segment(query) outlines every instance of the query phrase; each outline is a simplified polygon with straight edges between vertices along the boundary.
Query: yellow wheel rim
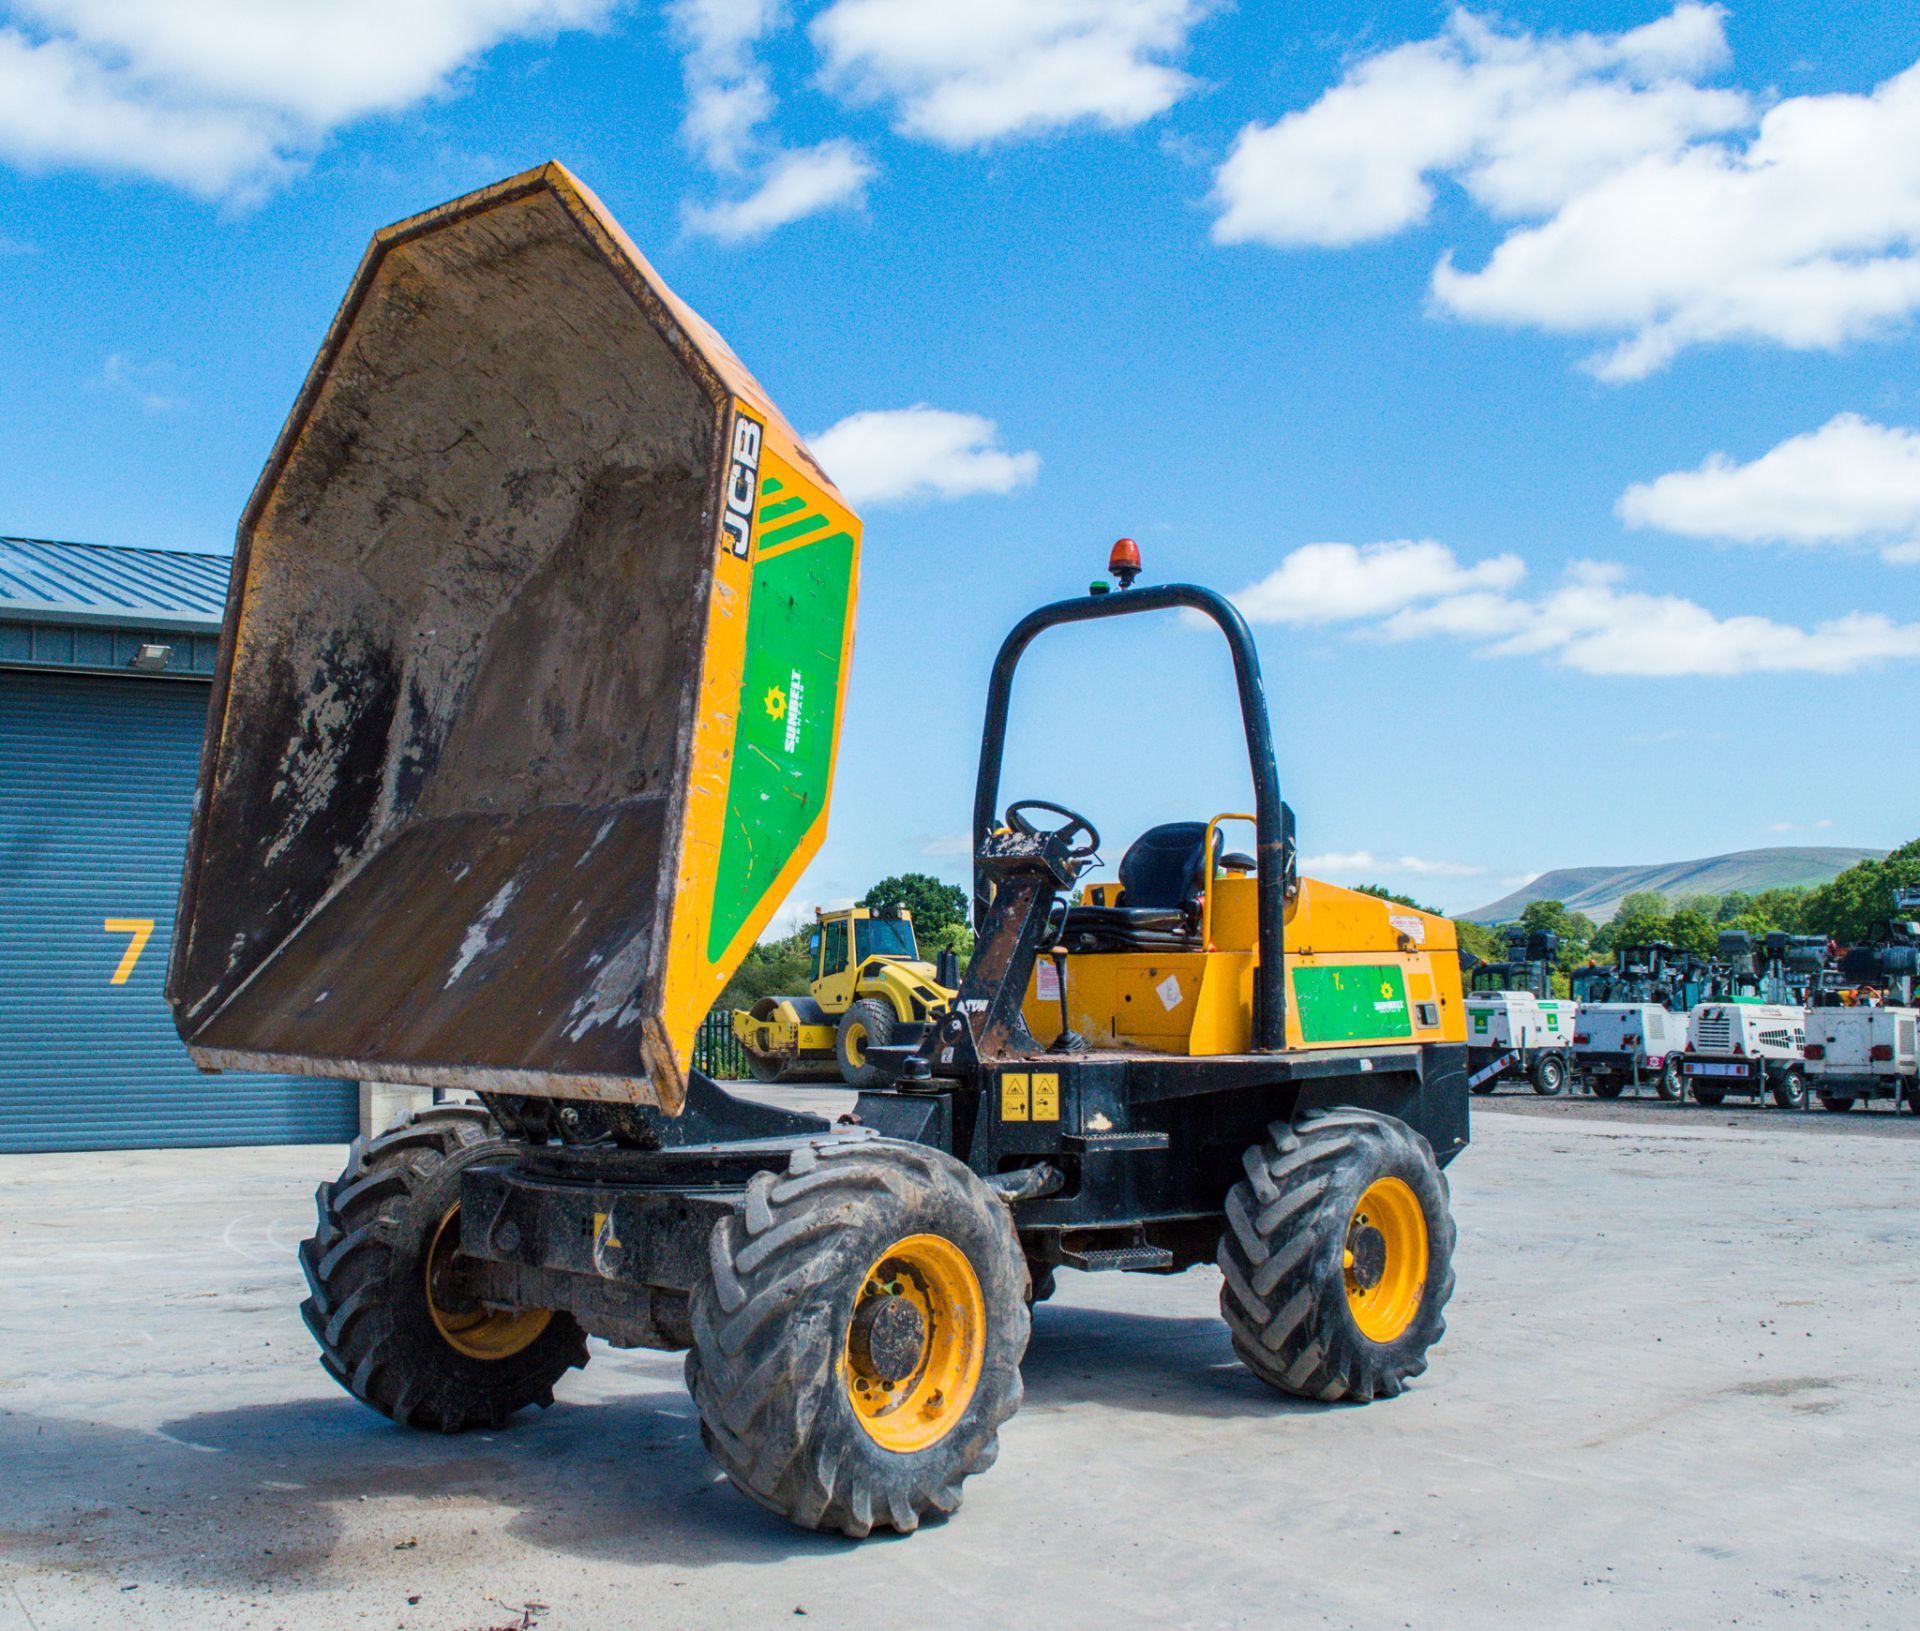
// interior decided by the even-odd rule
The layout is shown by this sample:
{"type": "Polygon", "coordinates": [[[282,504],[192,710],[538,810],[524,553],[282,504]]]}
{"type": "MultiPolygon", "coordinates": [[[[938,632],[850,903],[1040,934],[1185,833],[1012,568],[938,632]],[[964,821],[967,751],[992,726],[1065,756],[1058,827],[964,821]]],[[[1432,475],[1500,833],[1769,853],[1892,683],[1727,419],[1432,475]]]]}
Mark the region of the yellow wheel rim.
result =
{"type": "Polygon", "coordinates": [[[1375,1343],[1391,1343],[1406,1330],[1420,1307],[1427,1277],[1429,1254],[1426,1220],[1418,1198],[1402,1179],[1386,1176],[1373,1182],[1360,1197],[1349,1222],[1343,1264],[1348,1306],[1360,1333],[1375,1343]]]}
{"type": "Polygon", "coordinates": [[[459,1210],[457,1203],[442,1219],[430,1244],[425,1271],[426,1298],[430,1314],[440,1336],[465,1357],[486,1361],[502,1360],[521,1352],[542,1334],[552,1318],[550,1310],[536,1309],[510,1313],[492,1311],[478,1304],[470,1308],[446,1307],[440,1300],[446,1293],[452,1262],[458,1251],[459,1231],[456,1222],[459,1210]]]}
{"type": "Polygon", "coordinates": [[[846,1050],[849,1063],[856,1067],[864,1066],[866,1033],[864,1025],[856,1022],[848,1025],[846,1031],[846,1050]]]}
{"type": "Polygon", "coordinates": [[[842,1378],[856,1418],[870,1437],[888,1451],[909,1453],[937,1443],[961,1420],[977,1388],[983,1364],[986,1326],[984,1300],[976,1274],[963,1251],[943,1237],[920,1233],[894,1243],[866,1272],[843,1342],[842,1378]]]}

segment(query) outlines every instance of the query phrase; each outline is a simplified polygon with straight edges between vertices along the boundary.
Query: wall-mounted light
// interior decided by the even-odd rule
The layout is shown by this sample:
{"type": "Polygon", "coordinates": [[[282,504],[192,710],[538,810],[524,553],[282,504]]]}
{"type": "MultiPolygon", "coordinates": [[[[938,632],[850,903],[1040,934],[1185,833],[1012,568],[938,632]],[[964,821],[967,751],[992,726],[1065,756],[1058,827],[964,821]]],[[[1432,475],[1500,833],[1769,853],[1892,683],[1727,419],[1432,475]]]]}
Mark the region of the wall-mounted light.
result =
{"type": "Polygon", "coordinates": [[[171,645],[154,643],[142,643],[127,665],[137,671],[150,672],[164,670],[170,660],[172,649],[171,645]]]}

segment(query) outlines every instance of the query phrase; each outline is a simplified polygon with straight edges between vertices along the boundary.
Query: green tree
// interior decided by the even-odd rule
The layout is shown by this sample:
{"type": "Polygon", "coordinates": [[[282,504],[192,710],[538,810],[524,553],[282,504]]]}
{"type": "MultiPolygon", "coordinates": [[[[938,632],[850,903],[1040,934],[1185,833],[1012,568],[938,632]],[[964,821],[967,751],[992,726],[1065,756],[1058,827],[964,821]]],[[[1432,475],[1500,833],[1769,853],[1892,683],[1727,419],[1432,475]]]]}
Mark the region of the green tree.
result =
{"type": "Polygon", "coordinates": [[[808,943],[814,929],[808,927],[774,940],[761,942],[750,949],[713,1006],[721,1012],[749,1008],[762,997],[804,994],[814,974],[814,962],[808,943]]]}
{"type": "Polygon", "coordinates": [[[1505,960],[1505,938],[1499,930],[1470,920],[1456,919],[1455,924],[1459,946],[1462,951],[1485,962],[1505,960]]]}
{"type": "Polygon", "coordinates": [[[1392,891],[1381,885],[1375,884],[1361,884],[1354,887],[1356,892],[1366,894],[1393,903],[1403,905],[1430,915],[1444,915],[1435,908],[1424,904],[1407,895],[1392,891]]]}
{"type": "Polygon", "coordinates": [[[1622,901],[1613,918],[1596,938],[1593,949],[1608,952],[1622,946],[1666,940],[1669,933],[1671,914],[1665,897],[1655,890],[1630,893],[1622,901]]]}
{"type": "Polygon", "coordinates": [[[1666,939],[1679,949],[1705,955],[1713,952],[1720,927],[1709,913],[1691,905],[1683,905],[1673,912],[1668,921],[1666,939]]]}
{"type": "Polygon", "coordinates": [[[860,904],[875,910],[907,909],[912,915],[918,940],[923,948],[936,943],[948,928],[965,925],[968,909],[967,894],[958,886],[945,884],[928,874],[911,872],[884,878],[869,889],[860,904]]]}
{"type": "Polygon", "coordinates": [[[1565,972],[1585,962],[1597,929],[1592,920],[1584,914],[1571,910],[1558,900],[1541,900],[1529,903],[1518,920],[1518,925],[1529,933],[1544,932],[1558,936],[1559,947],[1555,957],[1556,966],[1565,972]]]}
{"type": "Polygon", "coordinates": [[[1875,920],[1888,917],[1896,888],[1920,886],[1920,839],[1915,839],[1895,850],[1882,860],[1866,860],[1807,892],[1797,930],[1804,933],[1827,933],[1846,945],[1863,940],[1875,920]]]}

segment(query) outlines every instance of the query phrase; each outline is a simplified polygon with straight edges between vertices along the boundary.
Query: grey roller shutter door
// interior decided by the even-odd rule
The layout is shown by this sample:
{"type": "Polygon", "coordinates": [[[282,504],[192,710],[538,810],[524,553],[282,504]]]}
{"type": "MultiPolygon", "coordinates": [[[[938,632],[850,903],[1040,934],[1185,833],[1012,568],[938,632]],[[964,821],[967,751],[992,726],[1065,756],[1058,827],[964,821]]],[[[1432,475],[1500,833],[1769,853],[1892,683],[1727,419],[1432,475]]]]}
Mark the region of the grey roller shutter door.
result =
{"type": "Polygon", "coordinates": [[[356,1132],[357,1106],[353,1085],[258,1074],[202,1075],[180,1043],[162,995],[209,687],[191,682],[0,671],[0,1152],[341,1141],[356,1132]]]}

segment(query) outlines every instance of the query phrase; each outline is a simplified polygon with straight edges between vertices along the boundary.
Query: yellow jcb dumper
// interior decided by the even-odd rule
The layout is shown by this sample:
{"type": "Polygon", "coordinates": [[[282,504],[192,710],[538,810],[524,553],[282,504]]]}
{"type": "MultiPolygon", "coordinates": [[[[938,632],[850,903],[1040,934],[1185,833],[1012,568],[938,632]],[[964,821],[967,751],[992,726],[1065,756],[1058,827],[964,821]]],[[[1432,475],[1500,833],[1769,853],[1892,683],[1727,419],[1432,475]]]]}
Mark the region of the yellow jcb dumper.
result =
{"type": "Polygon", "coordinates": [[[807,996],[765,996],[734,1016],[732,1030],[745,1049],[752,1074],[763,1083],[841,1079],[856,1087],[879,1086],[886,1078],[867,1056],[868,1047],[888,1045],[945,1017],[958,985],[957,970],[921,960],[910,911],[852,908],[819,911],[807,945],[813,969],[807,996]]]}
{"type": "Polygon", "coordinates": [[[1193,584],[1132,589],[1138,556],[1115,555],[1121,588],[1043,605],[1014,627],[992,669],[973,814],[975,954],[943,1018],[865,1053],[886,1079],[837,1122],[737,1099],[688,1067],[694,1030],[823,837],[853,624],[860,525],[754,380],[565,170],[549,165],[376,236],[242,520],[167,989],[177,1024],[200,1064],[397,1079],[471,1091],[353,1147],[339,1179],[319,1186],[303,1313],[327,1369],[356,1399],[418,1429],[498,1428],[588,1358],[587,1340],[682,1350],[706,1445],[737,1487],[795,1523],[859,1535],[953,1512],[1019,1403],[1030,1310],[1060,1268],[1166,1274],[1217,1262],[1235,1352],[1284,1394],[1354,1402],[1397,1393],[1424,1370],[1454,1278],[1444,1164],[1468,1142],[1465,1031],[1452,925],[1296,875],[1253,638],[1229,601],[1193,584]],[[1126,846],[1114,883],[1093,883],[1094,825],[1063,804],[998,798],[1011,680],[1027,645],[1057,625],[1149,613],[1197,615],[1217,627],[1233,661],[1253,788],[1251,852],[1227,853],[1217,815],[1155,827],[1126,846]]]}

